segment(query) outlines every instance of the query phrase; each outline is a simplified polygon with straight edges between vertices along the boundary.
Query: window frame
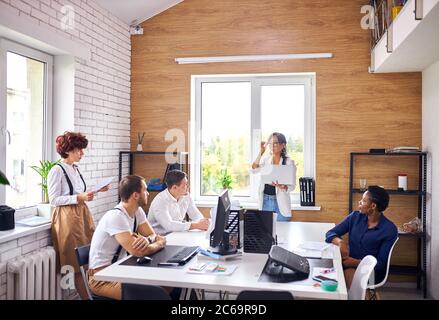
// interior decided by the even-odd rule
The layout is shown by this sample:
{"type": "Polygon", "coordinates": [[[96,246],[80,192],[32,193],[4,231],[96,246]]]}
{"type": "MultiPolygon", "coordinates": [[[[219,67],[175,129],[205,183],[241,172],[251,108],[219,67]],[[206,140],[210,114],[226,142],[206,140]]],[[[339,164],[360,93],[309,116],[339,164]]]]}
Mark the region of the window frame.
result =
{"type": "MultiPolygon", "coordinates": [[[[0,37],[0,114],[5,116],[0,117],[0,170],[6,172],[6,159],[7,135],[6,131],[7,125],[7,63],[6,59],[8,51],[25,57],[31,59],[39,61],[45,64],[44,71],[44,96],[43,119],[43,136],[42,143],[43,147],[42,154],[43,160],[51,159],[53,143],[52,134],[52,120],[53,108],[52,104],[53,94],[53,69],[54,57],[49,54],[0,37]]],[[[0,186],[0,203],[5,203],[6,197],[6,191],[4,186],[0,186]]]]}
{"type": "MultiPolygon", "coordinates": [[[[220,75],[191,75],[191,105],[190,140],[190,188],[196,203],[201,206],[205,204],[209,206],[215,205],[217,201],[217,196],[205,196],[201,195],[201,132],[202,125],[201,120],[202,105],[201,107],[202,95],[201,89],[202,83],[213,82],[251,82],[251,158],[255,159],[259,151],[259,147],[261,139],[261,87],[267,85],[284,85],[299,84],[305,86],[304,135],[304,176],[315,178],[316,154],[316,74],[313,72],[305,73],[283,73],[220,75]]],[[[253,206],[257,206],[258,200],[258,195],[253,188],[257,188],[254,181],[255,177],[250,174],[250,197],[237,197],[242,205],[253,206]]],[[[291,205],[300,205],[300,200],[299,193],[294,193],[291,198],[291,205]]],[[[249,170],[251,165],[249,161],[249,170]]]]}

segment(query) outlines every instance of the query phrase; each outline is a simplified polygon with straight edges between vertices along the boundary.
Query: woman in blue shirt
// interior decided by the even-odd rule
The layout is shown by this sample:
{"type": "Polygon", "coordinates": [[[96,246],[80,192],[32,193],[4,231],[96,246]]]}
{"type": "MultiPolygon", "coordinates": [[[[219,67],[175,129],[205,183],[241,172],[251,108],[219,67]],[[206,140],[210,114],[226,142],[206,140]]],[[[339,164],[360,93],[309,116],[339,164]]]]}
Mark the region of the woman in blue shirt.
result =
{"type": "Polygon", "coordinates": [[[356,269],[362,258],[368,255],[374,256],[377,260],[377,264],[375,268],[375,283],[379,283],[383,280],[386,273],[388,254],[398,234],[397,228],[394,223],[385,217],[383,213],[388,206],[389,202],[389,196],[386,190],[378,186],[369,186],[359,203],[358,211],[353,212],[345,218],[342,222],[326,233],[326,242],[335,244],[340,247],[346,283],[349,289],[356,269]],[[349,246],[341,237],[349,232],[349,246]]]}

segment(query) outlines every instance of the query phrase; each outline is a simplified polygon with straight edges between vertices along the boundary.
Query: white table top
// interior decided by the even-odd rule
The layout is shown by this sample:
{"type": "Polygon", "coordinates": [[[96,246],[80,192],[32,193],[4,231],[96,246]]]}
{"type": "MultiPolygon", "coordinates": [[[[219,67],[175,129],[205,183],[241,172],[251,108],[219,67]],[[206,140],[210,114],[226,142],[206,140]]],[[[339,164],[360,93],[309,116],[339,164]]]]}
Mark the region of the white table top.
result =
{"type": "MultiPolygon", "coordinates": [[[[238,265],[237,269],[230,275],[208,275],[187,273],[187,267],[197,262],[196,258],[192,259],[184,268],[168,268],[144,267],[120,265],[121,262],[128,258],[123,259],[95,274],[96,280],[155,285],[172,287],[193,288],[217,291],[219,290],[237,293],[243,290],[286,290],[291,292],[295,298],[316,299],[347,299],[347,291],[341,261],[341,255],[338,247],[332,245],[329,249],[325,250],[330,256],[322,256],[328,258],[332,257],[335,270],[337,274],[338,288],[336,292],[328,292],[311,285],[299,285],[294,282],[284,283],[258,282],[259,277],[267,260],[267,254],[257,254],[243,253],[242,257],[228,261],[221,261],[220,265],[238,265]]],[[[335,225],[332,223],[279,222],[275,225],[279,245],[291,250],[293,248],[306,241],[324,241],[325,233],[335,225]]],[[[188,232],[177,232],[167,235],[167,244],[190,246],[194,245],[208,247],[209,242],[205,232],[195,231],[188,232]]]]}

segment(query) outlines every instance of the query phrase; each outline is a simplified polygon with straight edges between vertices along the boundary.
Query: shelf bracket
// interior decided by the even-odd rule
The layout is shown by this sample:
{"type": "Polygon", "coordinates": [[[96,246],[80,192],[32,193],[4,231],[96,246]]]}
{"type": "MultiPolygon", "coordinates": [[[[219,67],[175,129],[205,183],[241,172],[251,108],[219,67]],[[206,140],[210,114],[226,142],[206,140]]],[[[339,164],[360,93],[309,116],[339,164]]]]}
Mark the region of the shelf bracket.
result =
{"type": "Polygon", "coordinates": [[[414,12],[415,16],[415,20],[422,20],[423,18],[423,0],[415,0],[415,10],[414,12]]]}

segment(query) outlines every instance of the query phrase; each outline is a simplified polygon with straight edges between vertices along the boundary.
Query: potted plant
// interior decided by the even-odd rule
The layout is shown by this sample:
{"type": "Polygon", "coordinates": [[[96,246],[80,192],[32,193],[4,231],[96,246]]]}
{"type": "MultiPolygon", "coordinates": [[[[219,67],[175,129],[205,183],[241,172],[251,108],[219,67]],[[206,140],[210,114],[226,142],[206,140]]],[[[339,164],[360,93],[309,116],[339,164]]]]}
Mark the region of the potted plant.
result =
{"type": "Polygon", "coordinates": [[[228,173],[227,168],[226,169],[222,169],[220,172],[219,181],[220,186],[224,189],[232,189],[233,178],[232,178],[231,174],[228,173]]]}
{"type": "Polygon", "coordinates": [[[55,161],[45,160],[40,162],[40,166],[31,166],[31,168],[37,172],[41,176],[42,180],[40,184],[42,188],[43,194],[43,199],[42,203],[38,204],[38,215],[50,218],[55,207],[49,204],[48,190],[47,181],[48,175],[51,169],[61,161],[59,160],[55,161]]]}
{"type": "Polygon", "coordinates": [[[5,175],[1,170],[0,172],[0,185],[9,185],[9,182],[5,175]]]}

